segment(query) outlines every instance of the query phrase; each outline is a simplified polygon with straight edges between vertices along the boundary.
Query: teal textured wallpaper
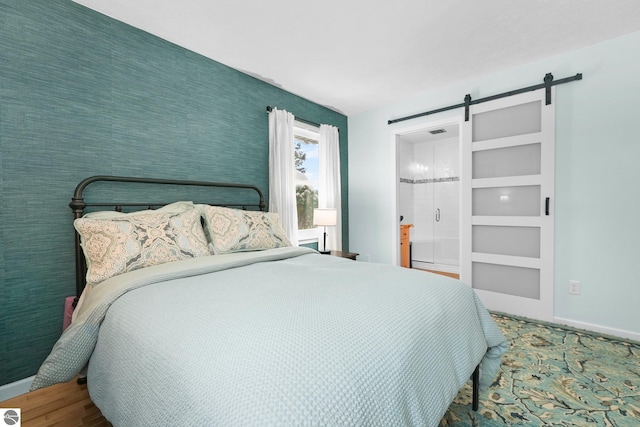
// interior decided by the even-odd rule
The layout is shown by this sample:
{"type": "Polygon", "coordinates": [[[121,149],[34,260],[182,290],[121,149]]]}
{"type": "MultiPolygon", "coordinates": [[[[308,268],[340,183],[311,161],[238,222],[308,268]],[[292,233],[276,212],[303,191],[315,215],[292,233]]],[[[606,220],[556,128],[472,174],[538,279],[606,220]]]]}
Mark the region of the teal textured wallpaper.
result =
{"type": "Polygon", "coordinates": [[[304,119],[336,126],[340,129],[343,195],[344,247],[348,250],[347,168],[347,117],[69,1],[65,0],[0,0],[0,204],[0,297],[0,386],[33,375],[61,332],[64,298],[74,294],[74,272],[72,215],[68,205],[75,185],[85,177],[96,174],[243,182],[258,185],[268,198],[268,119],[265,108],[268,104],[283,108],[304,119]]]}

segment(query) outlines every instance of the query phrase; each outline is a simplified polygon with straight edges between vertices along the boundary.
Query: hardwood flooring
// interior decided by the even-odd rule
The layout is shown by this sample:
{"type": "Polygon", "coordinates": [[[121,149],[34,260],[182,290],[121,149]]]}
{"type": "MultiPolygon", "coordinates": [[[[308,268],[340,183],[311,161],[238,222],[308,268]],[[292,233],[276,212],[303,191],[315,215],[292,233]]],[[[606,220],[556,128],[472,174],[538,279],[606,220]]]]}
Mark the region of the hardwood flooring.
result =
{"type": "Polygon", "coordinates": [[[459,274],[454,273],[450,273],[446,272],[438,271],[423,269],[417,269],[420,270],[429,272],[446,276],[451,277],[455,279],[459,279],[459,274]]]}
{"type": "Polygon", "coordinates": [[[67,427],[84,426],[111,426],[91,400],[86,385],[80,385],[74,380],[67,383],[56,385],[24,394],[0,403],[1,408],[21,408],[22,427],[61,426],[67,427]]]}

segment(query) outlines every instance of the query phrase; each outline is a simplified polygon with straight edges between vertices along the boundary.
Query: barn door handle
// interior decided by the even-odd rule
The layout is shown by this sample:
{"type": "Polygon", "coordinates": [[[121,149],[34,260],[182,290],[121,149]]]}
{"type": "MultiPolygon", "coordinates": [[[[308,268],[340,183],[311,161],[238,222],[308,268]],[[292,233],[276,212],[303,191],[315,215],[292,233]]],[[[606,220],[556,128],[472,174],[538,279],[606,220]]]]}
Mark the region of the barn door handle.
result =
{"type": "Polygon", "coordinates": [[[550,199],[548,196],[545,201],[545,215],[548,216],[549,216],[550,208],[550,199]]]}
{"type": "Polygon", "coordinates": [[[436,222],[439,222],[440,220],[440,209],[438,209],[440,208],[436,209],[436,217],[435,215],[436,222]]]}

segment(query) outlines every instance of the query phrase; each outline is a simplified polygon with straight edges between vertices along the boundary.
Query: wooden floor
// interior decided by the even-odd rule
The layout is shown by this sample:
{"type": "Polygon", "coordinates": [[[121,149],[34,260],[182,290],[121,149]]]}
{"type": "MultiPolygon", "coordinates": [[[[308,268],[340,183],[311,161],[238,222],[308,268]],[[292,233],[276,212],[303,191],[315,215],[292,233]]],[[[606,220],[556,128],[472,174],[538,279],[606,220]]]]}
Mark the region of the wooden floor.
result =
{"type": "Polygon", "coordinates": [[[111,426],[91,400],[86,385],[79,385],[74,380],[68,383],[59,384],[15,397],[0,403],[1,408],[21,408],[22,427],[59,426],[69,427],[80,426],[111,426]]]}
{"type": "Polygon", "coordinates": [[[451,277],[457,279],[459,279],[459,274],[454,273],[450,273],[446,272],[438,271],[423,269],[417,269],[420,270],[429,272],[446,276],[451,277]]]}

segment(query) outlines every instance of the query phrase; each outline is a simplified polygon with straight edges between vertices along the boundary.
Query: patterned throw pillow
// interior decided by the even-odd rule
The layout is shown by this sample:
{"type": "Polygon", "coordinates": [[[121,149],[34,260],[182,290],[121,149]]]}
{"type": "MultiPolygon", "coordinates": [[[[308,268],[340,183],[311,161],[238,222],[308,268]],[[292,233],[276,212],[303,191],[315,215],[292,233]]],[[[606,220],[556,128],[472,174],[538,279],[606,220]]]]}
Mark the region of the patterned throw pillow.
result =
{"type": "Polygon", "coordinates": [[[125,216],[120,218],[102,219],[83,218],[75,220],[74,225],[81,237],[82,245],[87,262],[87,284],[95,285],[113,276],[146,267],[210,254],[200,220],[200,213],[193,209],[183,213],[162,213],[125,216]]]}
{"type": "Polygon", "coordinates": [[[289,241],[280,223],[279,214],[257,211],[250,211],[205,205],[196,205],[204,217],[206,230],[209,239],[214,253],[219,254],[246,251],[252,251],[291,246],[289,241]]]}

